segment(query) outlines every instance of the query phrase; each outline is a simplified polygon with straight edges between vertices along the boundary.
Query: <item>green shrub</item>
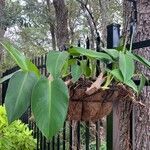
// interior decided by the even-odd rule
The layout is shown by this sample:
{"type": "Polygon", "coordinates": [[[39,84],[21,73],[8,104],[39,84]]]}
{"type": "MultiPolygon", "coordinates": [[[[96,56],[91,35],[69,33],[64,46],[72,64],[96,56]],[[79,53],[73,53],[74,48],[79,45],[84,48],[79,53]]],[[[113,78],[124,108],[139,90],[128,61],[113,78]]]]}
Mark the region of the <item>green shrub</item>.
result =
{"type": "Polygon", "coordinates": [[[5,107],[1,106],[0,107],[0,150],[34,150],[36,146],[36,141],[32,136],[32,131],[29,130],[28,126],[24,124],[19,120],[14,121],[12,124],[8,125],[7,117],[6,114],[5,107]]]}

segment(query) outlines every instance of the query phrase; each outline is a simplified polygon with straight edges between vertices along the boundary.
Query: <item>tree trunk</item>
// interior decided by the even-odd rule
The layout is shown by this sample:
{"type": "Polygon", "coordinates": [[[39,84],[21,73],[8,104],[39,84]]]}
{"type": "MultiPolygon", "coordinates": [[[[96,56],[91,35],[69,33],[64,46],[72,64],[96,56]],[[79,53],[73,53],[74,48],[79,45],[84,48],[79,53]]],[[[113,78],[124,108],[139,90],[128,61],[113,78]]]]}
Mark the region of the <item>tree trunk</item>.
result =
{"type": "Polygon", "coordinates": [[[56,50],[56,41],[55,28],[55,18],[52,17],[52,14],[51,9],[52,11],[51,7],[52,3],[51,4],[50,0],[46,0],[47,4],[48,11],[49,15],[49,20],[50,30],[52,41],[52,46],[53,50],[56,50]]]}
{"type": "Polygon", "coordinates": [[[55,33],[55,29],[54,24],[51,24],[50,22],[50,29],[52,40],[52,46],[53,50],[56,50],[56,42],[55,33]]]}
{"type": "Polygon", "coordinates": [[[111,22],[112,24],[112,20],[111,15],[109,10],[110,0],[99,0],[99,3],[101,15],[102,23],[101,21],[102,34],[101,39],[102,37],[103,41],[106,41],[107,35],[107,33],[106,26],[110,24],[111,22]]]}
{"type": "Polygon", "coordinates": [[[68,10],[65,4],[65,1],[63,0],[53,0],[54,8],[55,8],[56,20],[57,24],[56,31],[57,45],[59,49],[60,50],[64,50],[64,49],[69,42],[68,26],[68,10]]]}
{"type": "MultiPolygon", "coordinates": [[[[134,125],[133,130],[134,128],[134,134],[133,143],[134,143],[133,147],[134,149],[132,150],[150,150],[150,96],[150,87],[148,86],[146,87],[145,87],[141,95],[141,102],[145,104],[146,107],[142,107],[134,106],[134,110],[133,114],[134,120],[134,125]]],[[[137,18],[137,23],[136,38],[136,42],[145,40],[150,39],[150,1],[148,0],[137,0],[137,13],[138,11],[137,18]]],[[[143,48],[136,50],[136,53],[140,55],[145,57],[146,59],[150,61],[150,47],[146,47],[148,48],[143,48]]],[[[149,80],[150,78],[150,70],[143,66],[144,65],[137,64],[137,70],[138,70],[148,76],[149,80]]]]}
{"type": "MultiPolygon", "coordinates": [[[[141,102],[145,104],[146,107],[142,107],[138,105],[133,105],[133,107],[129,105],[124,106],[121,108],[126,108],[124,112],[121,113],[123,118],[121,120],[122,128],[120,128],[119,139],[120,143],[119,145],[119,149],[124,150],[130,149],[135,150],[149,150],[150,148],[150,97],[149,99],[150,91],[150,87],[148,86],[146,87],[145,87],[140,97],[141,102]],[[131,124],[131,118],[125,116],[129,115],[132,108],[133,108],[132,119],[132,127],[131,124]],[[126,131],[124,135],[124,129],[125,129],[126,127],[126,131]]],[[[150,38],[150,1],[148,0],[136,0],[137,4],[137,19],[136,34],[133,41],[136,42],[143,41],[150,38]]],[[[128,29],[128,34],[129,32],[129,25],[126,25],[129,23],[131,15],[131,4],[128,0],[124,0],[124,18],[125,22],[124,25],[124,29],[128,29]]],[[[150,60],[150,47],[146,47],[148,48],[143,48],[133,51],[140,55],[145,57],[146,59],[150,60]]],[[[145,74],[146,75],[150,78],[150,70],[149,70],[141,64],[137,63],[137,71],[138,71],[145,74]]]]}

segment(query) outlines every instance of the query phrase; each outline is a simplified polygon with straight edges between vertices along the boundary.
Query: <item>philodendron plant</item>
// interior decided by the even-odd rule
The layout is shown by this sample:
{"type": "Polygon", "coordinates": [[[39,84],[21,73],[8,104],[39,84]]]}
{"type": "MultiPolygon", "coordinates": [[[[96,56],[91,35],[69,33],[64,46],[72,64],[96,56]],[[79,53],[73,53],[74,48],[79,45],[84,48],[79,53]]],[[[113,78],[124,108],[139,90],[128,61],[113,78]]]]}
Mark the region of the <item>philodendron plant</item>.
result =
{"type": "Polygon", "coordinates": [[[141,90],[145,83],[145,79],[144,75],[141,75],[141,81],[139,87],[134,83],[133,78],[136,74],[135,69],[135,61],[139,62],[150,68],[150,62],[146,60],[146,59],[127,50],[109,49],[105,49],[101,52],[97,52],[92,50],[87,49],[78,47],[72,47],[65,51],[50,51],[47,55],[46,68],[50,75],[47,77],[41,75],[37,67],[27,58],[19,51],[7,42],[2,43],[3,47],[7,50],[20,68],[20,70],[12,74],[1,79],[0,82],[10,79],[5,99],[5,103],[7,114],[8,119],[10,123],[19,118],[28,108],[31,105],[32,112],[36,123],[39,128],[45,137],[48,139],[52,138],[63,126],[64,122],[66,119],[68,109],[69,101],[69,92],[64,77],[71,76],[71,80],[74,84],[81,77],[90,79],[93,76],[95,65],[94,61],[99,60],[106,64],[112,63],[112,68],[107,68],[107,64],[103,69],[103,75],[105,80],[100,88],[104,89],[108,89],[111,81],[116,82],[120,82],[130,87],[137,93],[141,90]],[[82,56],[86,56],[86,58],[82,56]]]}

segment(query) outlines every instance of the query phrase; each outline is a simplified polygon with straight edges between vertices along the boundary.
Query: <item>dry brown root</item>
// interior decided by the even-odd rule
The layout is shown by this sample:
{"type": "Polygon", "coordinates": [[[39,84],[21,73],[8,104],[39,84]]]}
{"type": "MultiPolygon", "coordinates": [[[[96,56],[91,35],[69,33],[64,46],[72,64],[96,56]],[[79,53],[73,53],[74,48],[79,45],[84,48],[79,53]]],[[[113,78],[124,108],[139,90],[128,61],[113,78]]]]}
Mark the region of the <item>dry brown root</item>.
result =
{"type": "Polygon", "coordinates": [[[68,87],[72,85],[73,83],[71,79],[67,79],[69,80],[65,81],[65,83],[68,87]]]}
{"type": "Polygon", "coordinates": [[[105,77],[103,77],[103,72],[101,73],[100,74],[97,78],[95,82],[93,82],[91,86],[88,88],[87,89],[85,92],[87,95],[91,95],[96,92],[101,88],[101,86],[105,80],[105,77]]]}

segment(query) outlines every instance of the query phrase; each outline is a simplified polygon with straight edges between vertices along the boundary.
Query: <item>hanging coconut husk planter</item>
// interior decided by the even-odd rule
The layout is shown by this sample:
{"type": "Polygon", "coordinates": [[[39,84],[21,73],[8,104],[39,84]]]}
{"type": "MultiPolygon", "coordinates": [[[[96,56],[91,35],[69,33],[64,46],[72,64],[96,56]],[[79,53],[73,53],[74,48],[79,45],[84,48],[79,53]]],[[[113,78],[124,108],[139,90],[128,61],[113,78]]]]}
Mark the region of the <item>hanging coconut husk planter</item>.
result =
{"type": "Polygon", "coordinates": [[[69,120],[82,121],[96,121],[108,115],[112,110],[112,102],[116,100],[120,100],[131,99],[134,97],[134,93],[128,88],[122,84],[114,85],[110,86],[110,88],[108,89],[103,90],[103,89],[96,90],[95,92],[89,94],[88,92],[87,94],[87,89],[90,88],[93,83],[92,81],[83,79],[80,79],[77,83],[72,85],[70,88],[70,99],[69,104],[68,115],[67,119],[69,120]]]}

